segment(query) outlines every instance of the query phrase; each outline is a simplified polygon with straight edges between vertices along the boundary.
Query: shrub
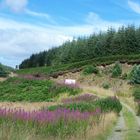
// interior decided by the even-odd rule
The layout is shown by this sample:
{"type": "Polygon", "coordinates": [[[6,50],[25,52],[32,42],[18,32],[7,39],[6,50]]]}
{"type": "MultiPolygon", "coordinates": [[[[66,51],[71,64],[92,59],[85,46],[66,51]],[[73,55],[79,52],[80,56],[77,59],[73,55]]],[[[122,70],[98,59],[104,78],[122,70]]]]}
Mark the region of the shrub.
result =
{"type": "Polygon", "coordinates": [[[105,89],[109,89],[111,85],[109,84],[111,83],[105,82],[102,84],[102,87],[105,89]]]}
{"type": "Polygon", "coordinates": [[[128,78],[128,74],[126,73],[125,73],[120,77],[124,80],[126,80],[128,78]]]}
{"type": "Polygon", "coordinates": [[[136,69],[137,65],[134,65],[131,71],[128,76],[130,80],[133,76],[134,74],[134,72],[136,69]]]}
{"type": "Polygon", "coordinates": [[[136,66],[134,66],[130,74],[130,82],[133,84],[140,84],[140,65],[136,66]]]}
{"type": "Polygon", "coordinates": [[[136,101],[140,100],[140,88],[136,88],[134,91],[133,95],[135,100],[136,101]]]}
{"type": "Polygon", "coordinates": [[[133,93],[134,99],[138,106],[137,114],[140,115],[140,88],[135,88],[133,93]]]}
{"type": "Polygon", "coordinates": [[[9,74],[0,67],[0,77],[7,77],[8,75],[9,74]]]}
{"type": "Polygon", "coordinates": [[[109,97],[107,98],[98,100],[97,103],[100,107],[103,113],[104,112],[109,112],[113,111],[117,113],[118,113],[122,110],[122,106],[119,100],[120,99],[118,99],[115,97],[109,97]]]}
{"type": "Polygon", "coordinates": [[[121,76],[122,72],[122,67],[120,63],[118,62],[116,62],[112,70],[112,77],[115,77],[113,78],[121,76]]]}
{"type": "Polygon", "coordinates": [[[99,69],[95,66],[90,65],[88,66],[83,70],[83,74],[87,75],[90,74],[95,73],[93,74],[98,74],[99,73],[99,69]]]}

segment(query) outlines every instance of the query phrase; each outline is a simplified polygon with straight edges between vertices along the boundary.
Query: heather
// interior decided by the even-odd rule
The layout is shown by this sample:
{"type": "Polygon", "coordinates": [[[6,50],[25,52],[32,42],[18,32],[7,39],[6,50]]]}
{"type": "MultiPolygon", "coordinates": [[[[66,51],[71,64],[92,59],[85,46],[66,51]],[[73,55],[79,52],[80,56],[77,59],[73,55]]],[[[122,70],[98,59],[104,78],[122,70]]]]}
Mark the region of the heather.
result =
{"type": "Polygon", "coordinates": [[[5,81],[0,83],[0,101],[13,101],[11,102],[18,101],[27,101],[31,102],[48,101],[54,101],[55,99],[56,98],[64,93],[66,93],[69,95],[75,95],[79,93],[81,91],[79,87],[73,86],[67,86],[63,84],[57,84],[49,80],[35,79],[31,77],[25,78],[10,78],[5,81]]]}

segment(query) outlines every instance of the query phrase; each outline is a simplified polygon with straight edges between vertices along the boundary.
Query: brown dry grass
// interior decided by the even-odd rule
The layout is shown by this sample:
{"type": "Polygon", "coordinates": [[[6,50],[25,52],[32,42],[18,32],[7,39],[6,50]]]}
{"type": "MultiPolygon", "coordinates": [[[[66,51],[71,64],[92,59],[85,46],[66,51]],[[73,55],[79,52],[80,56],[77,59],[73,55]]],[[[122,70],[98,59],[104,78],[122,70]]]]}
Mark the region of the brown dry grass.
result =
{"type": "Polygon", "coordinates": [[[80,136],[76,137],[75,139],[75,137],[68,139],[71,140],[86,140],[84,139],[89,140],[95,140],[99,139],[97,140],[108,139],[106,138],[110,135],[111,131],[115,124],[117,120],[117,115],[113,113],[108,113],[110,114],[105,114],[104,119],[102,119],[98,125],[94,125],[93,127],[88,129],[86,136],[83,135],[82,137],[80,136]]]}
{"type": "Polygon", "coordinates": [[[29,111],[38,110],[44,107],[51,106],[51,105],[55,105],[57,103],[49,102],[39,102],[35,103],[23,102],[0,102],[0,108],[15,109],[24,109],[25,111],[29,111]]]}

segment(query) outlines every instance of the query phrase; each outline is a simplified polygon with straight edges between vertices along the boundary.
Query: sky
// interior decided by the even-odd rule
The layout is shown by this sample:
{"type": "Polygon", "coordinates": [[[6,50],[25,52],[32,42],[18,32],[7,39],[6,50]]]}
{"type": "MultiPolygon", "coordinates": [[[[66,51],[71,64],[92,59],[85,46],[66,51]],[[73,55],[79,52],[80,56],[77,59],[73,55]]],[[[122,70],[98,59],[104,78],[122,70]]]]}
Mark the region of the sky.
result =
{"type": "Polygon", "coordinates": [[[82,36],[87,36],[93,33],[97,33],[100,31],[106,31],[109,27],[113,27],[116,29],[123,25],[134,24],[139,26],[140,22],[140,0],[0,0],[0,62],[6,65],[14,67],[20,64],[24,59],[28,58],[31,54],[46,50],[60,45],[66,41],[70,41],[77,37],[82,36]]]}

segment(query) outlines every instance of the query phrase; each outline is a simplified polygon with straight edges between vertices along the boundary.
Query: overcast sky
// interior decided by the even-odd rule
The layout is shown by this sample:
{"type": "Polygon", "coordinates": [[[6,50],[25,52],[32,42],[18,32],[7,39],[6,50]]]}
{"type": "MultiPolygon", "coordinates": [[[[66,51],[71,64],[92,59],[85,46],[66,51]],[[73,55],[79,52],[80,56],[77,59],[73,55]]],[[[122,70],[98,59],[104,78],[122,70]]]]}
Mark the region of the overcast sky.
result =
{"type": "Polygon", "coordinates": [[[0,62],[6,65],[13,66],[20,64],[22,60],[29,57],[33,53],[39,52],[45,50],[47,50],[52,47],[60,45],[67,40],[71,40],[75,37],[80,36],[89,35],[94,32],[98,32],[101,30],[105,31],[109,27],[111,26],[117,29],[119,26],[123,25],[134,24],[139,25],[140,21],[140,0],[78,0],[0,0],[0,62]]]}

